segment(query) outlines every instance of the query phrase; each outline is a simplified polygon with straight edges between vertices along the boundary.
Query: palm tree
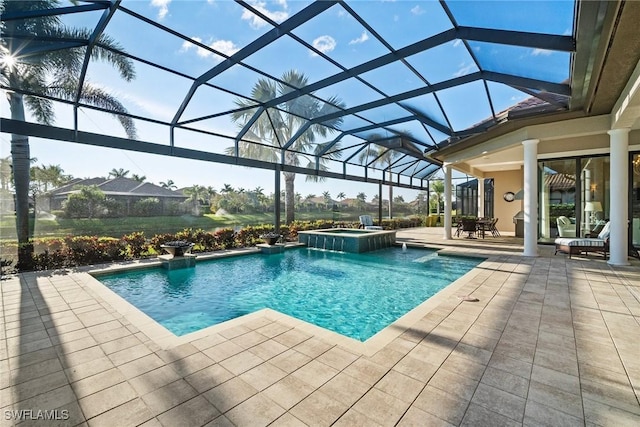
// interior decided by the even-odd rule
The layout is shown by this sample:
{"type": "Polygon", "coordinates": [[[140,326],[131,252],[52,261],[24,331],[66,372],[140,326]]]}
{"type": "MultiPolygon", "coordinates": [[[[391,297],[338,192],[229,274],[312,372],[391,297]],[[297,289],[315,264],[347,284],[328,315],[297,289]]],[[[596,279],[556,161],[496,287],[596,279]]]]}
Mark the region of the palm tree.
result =
{"type": "Polygon", "coordinates": [[[329,206],[332,200],[329,191],[326,191],[322,193],[325,204],[325,208],[328,209],[329,209],[330,206],[329,206]]]}
{"type": "Polygon", "coordinates": [[[192,202],[194,206],[194,215],[198,216],[200,213],[200,202],[205,200],[208,193],[206,187],[199,185],[193,185],[195,186],[188,187],[183,190],[185,195],[190,197],[186,200],[192,202]]]}
{"type": "MultiPolygon", "coordinates": [[[[417,202],[417,213],[422,213],[422,207],[427,201],[428,196],[427,192],[423,191],[421,191],[416,197],[415,201],[417,202]]],[[[430,213],[428,208],[426,213],[430,213]]]]}
{"type": "MultiPolygon", "coordinates": [[[[373,165],[379,165],[386,171],[388,171],[389,175],[388,181],[392,183],[392,175],[391,166],[393,163],[401,154],[395,150],[389,149],[381,145],[375,145],[376,147],[372,154],[369,149],[365,150],[360,154],[359,158],[361,162],[371,158],[376,159],[373,165]]],[[[388,142],[389,138],[376,133],[371,135],[367,138],[370,143],[375,143],[375,141],[384,140],[388,142]]],[[[390,183],[389,188],[389,209],[388,214],[390,219],[392,218],[393,192],[393,187],[390,183]]],[[[410,136],[409,132],[404,131],[392,137],[395,138],[402,139],[410,136]]]]}
{"type": "Polygon", "coordinates": [[[303,199],[301,194],[298,192],[296,192],[294,196],[294,201],[296,209],[296,210],[304,208],[302,203],[303,199]]]}
{"type": "MultiPolygon", "coordinates": [[[[77,48],[77,42],[70,48],[58,48],[63,43],[38,42],[38,40],[91,40],[93,32],[89,29],[65,27],[57,15],[44,14],[36,19],[11,20],[3,21],[2,37],[0,41],[0,60],[1,84],[12,89],[6,92],[13,120],[26,121],[25,106],[39,122],[49,125],[54,121],[53,101],[46,96],[87,103],[120,113],[128,112],[119,101],[102,89],[86,81],[81,83],[78,78],[82,73],[86,48],[77,48]],[[28,34],[35,48],[25,49],[23,38],[5,37],[28,34]],[[30,94],[44,94],[41,98],[30,94]],[[20,52],[24,50],[29,52],[24,56],[20,52]]],[[[18,241],[23,250],[19,252],[19,264],[26,262],[32,251],[29,241],[29,215],[30,159],[29,140],[27,136],[13,134],[11,141],[12,160],[16,198],[16,225],[18,241]]],[[[129,81],[136,77],[132,61],[117,52],[122,51],[121,47],[106,35],[100,34],[89,53],[91,59],[100,59],[113,65],[125,80],[129,81]]],[[[57,8],[58,0],[39,0],[35,1],[3,1],[0,7],[1,13],[26,13],[57,8]]],[[[116,116],[130,138],[135,139],[136,135],[134,122],[130,117],[120,114],[116,116]]]]}
{"type": "Polygon", "coordinates": [[[160,186],[163,188],[170,189],[168,190],[173,190],[177,189],[177,187],[174,182],[174,181],[170,179],[165,182],[160,182],[160,186]]]}
{"type": "Polygon", "coordinates": [[[363,192],[361,192],[356,195],[358,209],[362,209],[361,210],[366,206],[366,199],[367,197],[365,193],[363,192]]]}
{"type": "Polygon", "coordinates": [[[127,177],[130,171],[129,170],[125,170],[122,168],[116,169],[114,168],[109,172],[108,177],[113,178],[127,177]]]}
{"type": "Polygon", "coordinates": [[[206,190],[206,197],[209,204],[210,206],[217,195],[218,194],[216,189],[215,188],[211,186],[207,186],[205,190],[206,190]]]}
{"type": "Polygon", "coordinates": [[[343,192],[341,192],[337,194],[336,197],[337,198],[341,201],[345,199],[346,198],[346,194],[343,192]]]}
{"type": "Polygon", "coordinates": [[[133,180],[141,183],[145,182],[146,178],[147,177],[143,175],[133,174],[132,173],[132,178],[133,180]]]}
{"type": "Polygon", "coordinates": [[[59,186],[70,180],[70,176],[64,175],[64,171],[60,165],[49,165],[47,166],[43,165],[39,167],[32,167],[32,178],[38,182],[40,191],[44,193],[48,191],[50,185],[54,188],[59,186]]]}
{"type": "Polygon", "coordinates": [[[258,186],[253,190],[253,194],[255,195],[257,202],[258,206],[257,207],[262,211],[268,208],[268,199],[266,195],[264,194],[264,190],[262,187],[258,186]]]}
{"type": "MultiPolygon", "coordinates": [[[[246,135],[246,139],[260,141],[261,145],[240,140],[238,156],[260,159],[276,163],[280,161],[281,145],[287,143],[292,137],[308,120],[334,112],[346,106],[338,97],[330,97],[325,103],[309,95],[292,99],[278,106],[278,109],[271,107],[261,114],[246,135]]],[[[260,107],[260,103],[269,101],[294,90],[305,87],[308,83],[308,78],[294,69],[283,73],[281,79],[283,83],[275,83],[271,80],[261,79],[253,86],[250,99],[236,99],[235,103],[239,107],[239,111],[233,113],[232,119],[241,129],[251,120],[260,107]]],[[[320,153],[330,142],[316,144],[316,136],[326,137],[342,124],[342,117],[311,125],[287,150],[284,157],[286,165],[299,166],[305,162],[308,168],[315,168],[315,158],[300,153],[320,153]]],[[[287,225],[294,220],[295,192],[294,188],[295,172],[283,172],[285,183],[285,216],[287,225]]],[[[326,159],[321,157],[320,170],[327,170],[326,159]]],[[[235,155],[235,147],[227,147],[226,154],[235,155]]],[[[316,175],[305,177],[310,181],[323,180],[316,175]]],[[[338,158],[342,152],[330,154],[331,158],[338,158]]]]}
{"type": "Polygon", "coordinates": [[[232,193],[235,191],[233,187],[229,184],[225,184],[227,183],[223,184],[223,188],[219,191],[221,191],[221,193],[228,194],[232,193]]]}
{"type": "Polygon", "coordinates": [[[437,213],[439,216],[440,212],[440,205],[442,200],[442,196],[444,193],[444,181],[442,180],[435,180],[430,182],[430,190],[433,194],[437,207],[437,213]]]}

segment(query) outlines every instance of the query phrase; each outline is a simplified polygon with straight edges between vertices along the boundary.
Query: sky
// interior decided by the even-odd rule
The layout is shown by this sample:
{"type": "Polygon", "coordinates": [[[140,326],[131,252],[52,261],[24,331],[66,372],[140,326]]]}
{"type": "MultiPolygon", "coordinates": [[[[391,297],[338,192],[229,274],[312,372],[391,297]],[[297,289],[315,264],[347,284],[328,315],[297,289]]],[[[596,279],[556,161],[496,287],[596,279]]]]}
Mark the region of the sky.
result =
{"type": "MultiPolygon", "coordinates": [[[[212,51],[232,55],[271,29],[271,25],[232,0],[123,0],[122,6],[188,36],[188,41],[160,30],[118,10],[105,31],[129,53],[196,78],[221,63],[224,57],[212,51]]],[[[76,177],[106,176],[110,170],[122,168],[156,183],[170,179],[180,187],[197,184],[221,188],[224,184],[250,189],[260,186],[268,193],[274,190],[273,172],[225,165],[31,138],[31,156],[40,164],[61,166],[65,172],[76,177]]],[[[212,131],[221,136],[215,137],[184,130],[176,130],[176,146],[222,153],[231,145],[239,128],[226,112],[233,108],[239,96],[250,97],[253,85],[261,76],[249,68],[236,65],[215,76],[209,83],[234,91],[234,95],[206,86],[199,86],[178,121],[216,114],[221,116],[189,123],[193,129],[212,131]]],[[[127,83],[107,64],[91,62],[87,75],[88,81],[114,94],[131,113],[165,122],[172,121],[193,81],[189,79],[154,68],[140,61],[134,61],[137,78],[127,83]]],[[[453,1],[448,3],[460,25],[493,27],[499,29],[571,34],[573,0],[549,2],[471,2],[453,1]],[[531,19],[532,14],[544,14],[545,19],[531,19]]],[[[348,1],[348,5],[396,50],[451,28],[451,24],[438,1],[348,1]]],[[[294,30],[292,34],[348,68],[389,53],[388,48],[339,5],[335,5],[294,30]]],[[[468,46],[484,69],[558,82],[568,77],[569,55],[559,52],[475,42],[468,46]]],[[[438,97],[454,130],[462,130],[491,116],[491,107],[498,112],[528,97],[525,93],[505,85],[488,82],[492,105],[486,95],[484,85],[479,81],[438,92],[438,97]]],[[[244,63],[278,77],[292,68],[303,72],[311,83],[341,72],[338,67],[287,35],[245,59],[244,63]]],[[[479,71],[472,56],[459,39],[406,58],[431,84],[479,71]]],[[[384,95],[392,95],[423,87],[424,83],[406,67],[396,62],[361,75],[367,83],[384,89],[384,95]]],[[[321,89],[315,94],[324,99],[337,95],[348,107],[379,99],[383,96],[360,81],[350,78],[336,85],[321,89]]],[[[307,183],[301,175],[296,180],[296,191],[303,195],[344,192],[350,198],[363,191],[371,199],[378,191],[378,185],[331,180],[321,183],[307,183]]],[[[124,132],[112,116],[82,108],[78,115],[78,129],[124,137],[124,132]]],[[[310,1],[250,0],[249,4],[276,22],[283,22],[308,5],[310,1]]],[[[438,122],[446,123],[435,98],[430,94],[406,100],[406,104],[438,122]]],[[[169,144],[168,128],[136,119],[139,140],[163,144],[169,144]]],[[[408,132],[421,141],[443,140],[447,135],[428,127],[430,135],[415,121],[389,127],[398,131],[408,132]]],[[[361,113],[364,119],[380,121],[402,117],[407,112],[395,104],[361,113]]],[[[101,15],[100,11],[64,15],[63,22],[69,26],[93,28],[101,15]]],[[[73,127],[72,108],[56,104],[56,126],[73,127]]],[[[10,135],[0,134],[0,156],[10,156],[10,135]]],[[[357,127],[368,123],[361,118],[349,116],[342,128],[357,127]]],[[[396,189],[407,201],[416,198],[417,190],[396,189]]],[[[348,136],[341,142],[346,147],[362,142],[359,138],[348,136]]],[[[2,101],[0,108],[3,117],[9,117],[8,104],[2,101]]],[[[342,172],[337,163],[330,170],[342,172]]],[[[343,157],[354,151],[346,149],[343,157]]]]}

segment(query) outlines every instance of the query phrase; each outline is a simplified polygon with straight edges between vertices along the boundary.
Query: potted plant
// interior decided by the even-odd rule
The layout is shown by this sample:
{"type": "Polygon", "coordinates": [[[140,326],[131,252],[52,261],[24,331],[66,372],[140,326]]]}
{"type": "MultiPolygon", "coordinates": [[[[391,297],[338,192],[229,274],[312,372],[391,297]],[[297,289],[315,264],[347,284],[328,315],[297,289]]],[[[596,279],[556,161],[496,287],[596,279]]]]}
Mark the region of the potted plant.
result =
{"type": "Polygon", "coordinates": [[[275,232],[269,232],[261,235],[260,237],[264,240],[266,244],[271,245],[269,246],[276,244],[276,242],[280,239],[281,235],[275,232]]]}
{"type": "Polygon", "coordinates": [[[189,242],[185,240],[178,240],[174,241],[168,241],[160,246],[168,253],[174,256],[174,257],[179,256],[183,256],[188,253],[190,253],[194,245],[194,243],[189,242]]]}

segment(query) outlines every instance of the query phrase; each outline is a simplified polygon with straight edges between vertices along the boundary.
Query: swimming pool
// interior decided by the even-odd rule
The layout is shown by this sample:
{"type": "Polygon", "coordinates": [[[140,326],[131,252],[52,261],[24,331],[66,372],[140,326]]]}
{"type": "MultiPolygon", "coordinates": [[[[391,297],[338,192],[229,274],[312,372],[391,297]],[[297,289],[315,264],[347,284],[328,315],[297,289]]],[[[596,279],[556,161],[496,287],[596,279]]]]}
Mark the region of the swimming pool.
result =
{"type": "Polygon", "coordinates": [[[194,268],[167,271],[160,268],[137,270],[96,276],[98,280],[176,335],[180,336],[265,308],[269,308],[361,341],[366,340],[476,266],[482,259],[474,258],[439,256],[434,251],[409,248],[405,251],[398,248],[389,248],[361,254],[337,252],[303,248],[286,250],[283,254],[271,255],[255,254],[198,262],[194,268]]]}

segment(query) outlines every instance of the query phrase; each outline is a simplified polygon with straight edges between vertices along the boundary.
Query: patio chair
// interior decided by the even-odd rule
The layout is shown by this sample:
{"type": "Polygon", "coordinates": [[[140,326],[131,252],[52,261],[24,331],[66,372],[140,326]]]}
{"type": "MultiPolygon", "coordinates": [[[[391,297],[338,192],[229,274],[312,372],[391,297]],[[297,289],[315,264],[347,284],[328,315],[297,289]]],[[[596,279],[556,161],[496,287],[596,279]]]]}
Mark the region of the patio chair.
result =
{"type": "Polygon", "coordinates": [[[379,226],[375,226],[372,217],[369,215],[361,215],[360,217],[359,215],[360,224],[359,228],[363,228],[367,230],[383,230],[383,227],[379,226]]]}
{"type": "Polygon", "coordinates": [[[472,235],[477,232],[477,224],[475,219],[464,218],[463,217],[461,221],[462,223],[462,233],[467,232],[468,236],[465,237],[469,239],[475,239],[476,237],[472,235]]]}
{"type": "Polygon", "coordinates": [[[456,228],[455,235],[456,237],[460,237],[460,233],[462,232],[462,222],[461,218],[459,218],[455,217],[452,222],[455,225],[452,225],[456,228]]]}
{"type": "Polygon", "coordinates": [[[489,231],[490,231],[493,237],[500,237],[500,234],[496,226],[497,223],[499,218],[494,218],[491,224],[490,225],[489,231]]]}
{"type": "Polygon", "coordinates": [[[557,238],[555,241],[555,255],[559,252],[566,253],[571,259],[571,255],[579,254],[583,252],[586,254],[589,252],[601,252],[606,260],[609,247],[610,222],[607,222],[596,238],[557,238]]]}
{"type": "Polygon", "coordinates": [[[570,219],[565,216],[559,216],[556,220],[557,224],[558,236],[561,237],[576,237],[576,225],[571,223],[570,219]]]}

